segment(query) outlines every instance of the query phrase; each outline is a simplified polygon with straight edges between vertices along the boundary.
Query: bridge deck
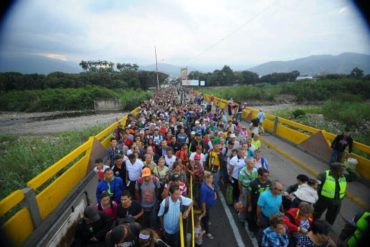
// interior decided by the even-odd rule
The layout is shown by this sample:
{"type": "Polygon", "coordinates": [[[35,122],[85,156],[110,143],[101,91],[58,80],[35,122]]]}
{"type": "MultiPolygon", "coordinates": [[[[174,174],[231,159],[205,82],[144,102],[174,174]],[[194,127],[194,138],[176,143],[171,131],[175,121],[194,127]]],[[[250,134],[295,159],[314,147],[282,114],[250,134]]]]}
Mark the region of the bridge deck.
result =
{"type": "MultiPolygon", "coordinates": [[[[212,241],[204,236],[203,246],[253,246],[252,242],[244,227],[238,222],[235,210],[231,207],[227,206],[218,198],[217,204],[213,209],[211,215],[211,221],[210,230],[215,237],[212,241]]],[[[288,158],[265,145],[262,145],[262,154],[268,159],[270,165],[271,179],[278,179],[282,181],[286,187],[296,182],[296,176],[301,173],[306,174],[311,177],[314,176],[288,158]]],[[[329,168],[328,164],[321,161],[309,154],[289,143],[267,133],[262,136],[266,142],[281,150],[293,159],[297,159],[311,169],[319,173],[329,168]]],[[[348,187],[348,191],[358,200],[369,207],[370,204],[370,192],[367,186],[359,182],[351,182],[348,187]]],[[[349,198],[345,198],[342,204],[341,215],[347,219],[351,219],[355,214],[363,209],[359,205],[349,198]]],[[[337,237],[344,225],[344,221],[342,217],[338,216],[333,228],[333,238],[337,237]]],[[[95,185],[91,184],[87,190],[92,204],[95,203],[95,185]]]]}

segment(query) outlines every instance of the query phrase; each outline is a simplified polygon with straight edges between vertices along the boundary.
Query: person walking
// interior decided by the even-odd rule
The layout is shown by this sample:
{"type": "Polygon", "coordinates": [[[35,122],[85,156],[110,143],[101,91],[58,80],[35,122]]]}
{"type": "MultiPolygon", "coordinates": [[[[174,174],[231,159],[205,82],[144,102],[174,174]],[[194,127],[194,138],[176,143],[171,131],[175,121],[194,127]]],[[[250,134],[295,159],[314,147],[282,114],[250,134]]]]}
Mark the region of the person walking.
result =
{"type": "Polygon", "coordinates": [[[175,247],[179,246],[179,220],[180,212],[185,220],[188,216],[193,205],[192,199],[182,196],[179,185],[173,182],[169,188],[170,196],[167,197],[161,202],[160,207],[158,214],[158,217],[160,217],[162,229],[164,230],[164,235],[166,243],[171,246],[175,247]]]}
{"type": "Polygon", "coordinates": [[[214,237],[209,231],[210,209],[215,205],[217,197],[216,191],[213,183],[214,181],[214,177],[213,173],[207,172],[205,172],[205,180],[202,185],[201,188],[201,201],[200,199],[202,214],[201,213],[202,221],[202,227],[205,231],[206,232],[206,236],[210,239],[214,239],[214,237]]]}

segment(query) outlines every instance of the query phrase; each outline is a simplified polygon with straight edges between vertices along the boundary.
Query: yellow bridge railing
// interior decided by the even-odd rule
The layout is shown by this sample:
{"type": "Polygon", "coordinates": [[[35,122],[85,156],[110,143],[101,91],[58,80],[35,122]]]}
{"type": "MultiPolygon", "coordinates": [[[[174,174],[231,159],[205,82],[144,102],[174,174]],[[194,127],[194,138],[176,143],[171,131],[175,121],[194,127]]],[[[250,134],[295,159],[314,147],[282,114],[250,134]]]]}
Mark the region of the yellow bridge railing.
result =
{"type": "MultiPolygon", "coordinates": [[[[300,144],[309,138],[314,134],[321,132],[329,145],[332,142],[336,135],[328,132],[289,120],[284,118],[278,117],[274,115],[266,113],[266,118],[263,123],[264,129],[283,139],[295,144],[300,144]]],[[[359,174],[366,179],[370,179],[370,160],[367,158],[358,154],[352,152],[350,156],[355,158],[358,160],[358,164],[356,168],[359,174]]],[[[207,94],[203,94],[204,99],[207,101],[213,101],[215,105],[220,107],[224,109],[227,109],[229,101],[213,96],[207,94]]],[[[258,110],[250,107],[246,107],[242,113],[242,117],[245,119],[251,118],[255,118],[258,113],[258,110]]],[[[370,146],[354,141],[353,148],[370,155],[370,146]]],[[[201,93],[197,91],[193,91],[193,95],[198,95],[201,93]]]]}
{"type": "MultiPolygon", "coordinates": [[[[56,162],[32,179],[27,182],[27,188],[15,191],[0,201],[0,216],[2,219],[2,230],[16,246],[21,246],[38,226],[42,223],[83,179],[87,175],[90,156],[94,140],[98,140],[104,147],[108,147],[113,130],[120,125],[125,126],[127,119],[127,114],[121,119],[113,123],[95,136],[90,137],[87,141],[56,162]]],[[[135,116],[139,113],[140,108],[136,108],[130,113],[135,116]]]]}

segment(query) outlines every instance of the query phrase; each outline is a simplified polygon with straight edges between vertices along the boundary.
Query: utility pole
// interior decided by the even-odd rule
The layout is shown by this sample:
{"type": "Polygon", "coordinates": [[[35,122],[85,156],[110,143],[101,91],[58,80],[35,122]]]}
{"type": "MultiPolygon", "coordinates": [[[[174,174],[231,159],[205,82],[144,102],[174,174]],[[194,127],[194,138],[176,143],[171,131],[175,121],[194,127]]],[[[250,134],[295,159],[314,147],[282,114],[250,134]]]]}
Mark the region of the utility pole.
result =
{"type": "Polygon", "coordinates": [[[154,47],[155,49],[155,53],[156,67],[156,74],[157,86],[157,90],[159,90],[159,80],[158,71],[158,67],[157,56],[156,47],[154,47]]]}

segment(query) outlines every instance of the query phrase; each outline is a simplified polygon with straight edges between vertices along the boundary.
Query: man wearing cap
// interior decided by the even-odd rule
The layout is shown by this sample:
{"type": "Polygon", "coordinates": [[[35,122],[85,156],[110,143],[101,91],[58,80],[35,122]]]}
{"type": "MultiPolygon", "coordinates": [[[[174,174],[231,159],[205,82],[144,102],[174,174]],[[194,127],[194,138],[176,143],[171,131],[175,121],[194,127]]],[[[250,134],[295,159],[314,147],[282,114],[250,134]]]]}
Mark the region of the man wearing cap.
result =
{"type": "Polygon", "coordinates": [[[113,223],[113,219],[101,211],[97,211],[94,206],[88,206],[84,211],[83,217],[78,223],[75,237],[75,241],[74,246],[83,246],[92,245],[104,242],[106,234],[111,228],[113,223]]]}
{"type": "Polygon", "coordinates": [[[156,222],[156,216],[155,212],[157,200],[158,193],[160,186],[159,179],[151,174],[151,169],[146,167],[142,171],[142,176],[136,182],[135,188],[136,196],[137,200],[139,201],[141,205],[144,210],[143,221],[143,227],[154,227],[156,222]]]}
{"type": "Polygon", "coordinates": [[[340,162],[333,162],[330,169],[319,175],[317,179],[321,181],[318,191],[319,199],[315,205],[314,219],[319,219],[326,209],[326,220],[329,224],[333,225],[338,214],[340,213],[341,203],[345,196],[347,184],[346,177],[343,175],[344,169],[340,162]]]}
{"type": "Polygon", "coordinates": [[[100,196],[103,191],[107,192],[116,203],[119,203],[122,192],[125,188],[125,186],[121,178],[117,176],[114,176],[113,170],[111,168],[107,168],[104,172],[104,179],[98,183],[98,185],[96,191],[96,199],[99,204],[100,202],[100,196]]]}
{"type": "Polygon", "coordinates": [[[189,157],[190,163],[193,164],[195,159],[195,156],[198,155],[200,156],[200,162],[203,168],[204,168],[205,156],[202,152],[202,146],[197,146],[195,150],[195,152],[192,152],[189,157]]]}
{"type": "Polygon", "coordinates": [[[232,132],[229,136],[228,140],[234,143],[234,147],[232,148],[237,149],[239,150],[240,148],[240,144],[238,140],[236,140],[236,135],[233,133],[232,132]]]}
{"type": "Polygon", "coordinates": [[[202,153],[205,148],[205,145],[201,138],[201,134],[197,133],[196,132],[194,139],[190,142],[189,149],[190,152],[195,152],[197,146],[201,146],[202,148],[202,153]]]}
{"type": "Polygon", "coordinates": [[[201,163],[201,154],[196,154],[195,153],[193,162],[191,164],[191,170],[189,171],[190,173],[193,177],[193,199],[194,197],[196,201],[197,200],[199,199],[199,194],[201,185],[203,181],[204,175],[204,169],[202,164],[201,163]]]}

